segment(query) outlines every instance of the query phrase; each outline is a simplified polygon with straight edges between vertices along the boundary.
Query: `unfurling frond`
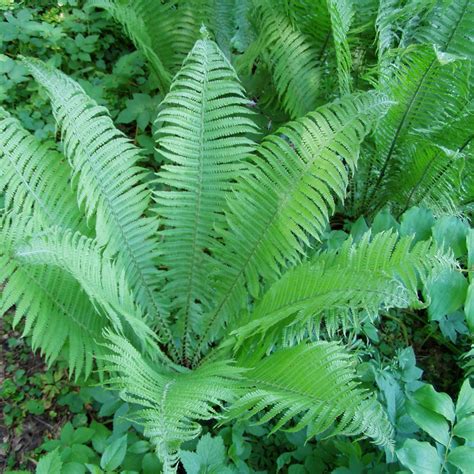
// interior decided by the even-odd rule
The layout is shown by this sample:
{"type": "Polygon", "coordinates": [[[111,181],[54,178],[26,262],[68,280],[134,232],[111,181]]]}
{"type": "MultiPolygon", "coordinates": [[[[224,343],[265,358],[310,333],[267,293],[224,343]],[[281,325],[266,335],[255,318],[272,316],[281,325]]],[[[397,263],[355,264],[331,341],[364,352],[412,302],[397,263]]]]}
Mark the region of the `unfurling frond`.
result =
{"type": "Polygon", "coordinates": [[[170,93],[166,96],[156,122],[158,151],[172,162],[163,166],[159,174],[159,183],[172,189],[156,192],[159,214],[164,217],[163,241],[160,250],[162,256],[161,263],[168,268],[166,275],[167,283],[163,290],[171,302],[172,309],[178,313],[182,329],[179,333],[184,336],[184,357],[189,357],[189,335],[197,329],[201,308],[209,310],[212,294],[209,279],[208,256],[205,252],[216,245],[216,226],[222,226],[222,210],[225,205],[225,198],[233,182],[243,173],[243,158],[255,148],[249,136],[256,132],[244,94],[233,69],[213,41],[200,40],[196,44],[172,84],[170,93]]]}
{"type": "Polygon", "coordinates": [[[318,240],[335,208],[336,200],[344,198],[349,174],[357,164],[360,143],[369,131],[374,119],[385,111],[388,100],[378,95],[369,93],[354,96],[325,107],[281,128],[273,135],[266,138],[258,148],[251,169],[239,181],[235,191],[228,201],[229,210],[227,214],[228,230],[223,236],[225,245],[216,252],[216,258],[227,264],[226,271],[216,277],[217,295],[214,308],[207,317],[207,332],[214,326],[216,320],[226,321],[237,315],[246,297],[245,284],[253,296],[259,295],[259,277],[273,282],[280,273],[280,269],[296,264],[305,252],[305,246],[313,240],[318,240]]]}
{"type": "Polygon", "coordinates": [[[96,225],[96,237],[99,245],[105,245],[107,255],[117,256],[118,265],[125,270],[125,276],[139,303],[148,314],[152,322],[156,322],[159,333],[164,341],[172,340],[162,303],[158,296],[159,273],[155,266],[157,222],[143,216],[149,205],[150,192],[143,181],[145,170],[135,165],[140,153],[122,133],[115,128],[106,110],[89,98],[78,84],[63,74],[39,61],[28,59],[25,63],[39,83],[44,86],[51,100],[54,114],[61,129],[65,153],[73,170],[73,176],[77,179],[79,204],[84,204],[88,218],[95,215],[96,225]]]}
{"type": "Polygon", "coordinates": [[[107,346],[113,355],[105,357],[106,369],[118,375],[107,380],[107,384],[112,388],[120,391],[122,399],[137,404],[143,408],[137,416],[145,428],[145,435],[151,438],[157,448],[157,452],[165,465],[165,472],[175,472],[179,448],[184,441],[194,439],[201,432],[200,421],[217,418],[217,409],[235,398],[241,385],[239,380],[242,369],[236,368],[228,362],[222,361],[203,365],[194,371],[185,370],[180,373],[160,371],[145,360],[141,354],[123,337],[110,334],[107,346]]]}
{"type": "Polygon", "coordinates": [[[353,358],[336,343],[319,342],[312,344],[302,344],[296,347],[280,350],[267,357],[243,374],[243,378],[251,387],[248,392],[232,405],[228,414],[229,418],[248,419],[256,415],[261,415],[259,423],[276,422],[272,432],[284,427],[296,417],[295,425],[289,431],[298,431],[306,427],[308,438],[318,434],[329,436],[340,434],[351,435],[362,434],[371,438],[376,444],[392,447],[393,430],[382,408],[370,393],[360,388],[355,371],[353,358]]]}

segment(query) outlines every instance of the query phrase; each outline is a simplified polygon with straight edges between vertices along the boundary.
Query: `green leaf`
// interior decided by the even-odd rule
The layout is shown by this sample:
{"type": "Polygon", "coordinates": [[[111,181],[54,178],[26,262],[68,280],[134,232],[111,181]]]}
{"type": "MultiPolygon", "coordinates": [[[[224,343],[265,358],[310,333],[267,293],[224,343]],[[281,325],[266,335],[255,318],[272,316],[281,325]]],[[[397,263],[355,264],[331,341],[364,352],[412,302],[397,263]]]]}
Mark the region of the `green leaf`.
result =
{"type": "Polygon", "coordinates": [[[203,468],[215,468],[222,467],[225,463],[226,458],[225,451],[225,447],[222,438],[218,436],[213,438],[210,434],[205,434],[199,441],[195,453],[187,451],[182,451],[180,455],[184,468],[188,474],[199,474],[203,468]]]}
{"type": "Polygon", "coordinates": [[[449,425],[444,417],[426,408],[411,400],[408,400],[406,405],[408,413],[419,427],[421,428],[437,441],[445,446],[447,446],[449,442],[449,425]]]}
{"type": "Polygon", "coordinates": [[[142,466],[143,474],[154,474],[158,472],[161,472],[162,468],[162,464],[154,453],[148,453],[143,457],[142,466]]]}
{"type": "Polygon", "coordinates": [[[448,462],[460,469],[462,473],[468,474],[472,474],[473,470],[474,462],[474,447],[464,446],[459,446],[454,449],[449,453],[448,458],[448,462]]]}
{"type": "Polygon", "coordinates": [[[445,269],[433,280],[427,282],[427,290],[428,294],[431,299],[431,303],[428,309],[430,320],[438,320],[444,316],[452,313],[461,308],[465,300],[468,286],[467,281],[461,273],[451,269],[445,269]]]}
{"type": "Polygon", "coordinates": [[[85,427],[81,427],[77,429],[76,429],[73,435],[72,442],[75,443],[82,444],[88,442],[93,437],[95,432],[94,429],[85,427]]]}
{"type": "Polygon", "coordinates": [[[467,325],[471,333],[474,333],[474,282],[471,282],[467,291],[466,299],[464,305],[464,309],[467,325]]]}
{"type": "Polygon", "coordinates": [[[102,455],[100,462],[101,468],[108,471],[113,470],[120,466],[125,457],[127,448],[127,434],[114,441],[107,447],[102,455]]]}
{"type": "Polygon", "coordinates": [[[144,440],[139,440],[134,443],[129,447],[128,452],[128,453],[137,454],[142,454],[146,453],[150,451],[151,447],[149,442],[144,440]]]}
{"type": "Polygon", "coordinates": [[[369,228],[363,216],[361,216],[353,223],[350,232],[351,236],[352,234],[353,240],[356,244],[362,237],[369,229],[369,228]]]}
{"type": "Polygon", "coordinates": [[[466,254],[467,248],[466,243],[466,239],[469,229],[469,227],[466,222],[454,216],[444,216],[437,220],[432,230],[433,236],[436,242],[440,245],[444,245],[453,250],[455,256],[458,258],[466,254]]]}
{"type": "Polygon", "coordinates": [[[85,474],[86,472],[86,468],[84,464],[76,462],[70,462],[65,464],[64,464],[61,471],[61,474],[85,474]]]}
{"type": "Polygon", "coordinates": [[[454,405],[450,397],[445,393],[440,393],[435,390],[432,385],[426,384],[417,390],[414,394],[414,398],[419,404],[425,408],[443,416],[449,421],[454,422],[455,416],[454,405]]]}
{"type": "Polygon", "coordinates": [[[412,439],[407,439],[403,445],[403,447],[396,452],[398,458],[403,465],[409,469],[414,474],[439,474],[441,469],[441,462],[435,448],[430,444],[426,442],[422,442],[412,439]]]}
{"type": "Polygon", "coordinates": [[[373,221],[371,228],[374,235],[380,232],[388,230],[399,230],[399,225],[395,219],[390,212],[389,208],[385,208],[378,212],[373,221]]]}
{"type": "Polygon", "coordinates": [[[111,434],[111,432],[105,425],[97,423],[95,421],[91,423],[91,427],[95,432],[92,438],[92,444],[95,450],[99,453],[103,453],[107,446],[107,440],[111,434]]]}
{"type": "Polygon", "coordinates": [[[58,474],[61,472],[62,464],[61,457],[60,459],[59,448],[50,453],[40,459],[39,463],[37,464],[35,474],[58,474]]]}
{"type": "Polygon", "coordinates": [[[400,234],[403,235],[415,234],[415,241],[430,239],[431,233],[431,229],[434,223],[434,218],[430,210],[421,208],[413,207],[402,215],[401,219],[400,234]]]}
{"type": "Polygon", "coordinates": [[[471,415],[464,418],[458,422],[455,426],[453,430],[454,435],[465,439],[468,441],[474,442],[474,415],[471,415]]]}
{"type": "Polygon", "coordinates": [[[68,445],[72,444],[73,440],[74,429],[71,423],[69,422],[62,427],[61,434],[60,438],[62,445],[68,445]]]}
{"type": "Polygon", "coordinates": [[[474,412],[474,390],[470,384],[469,379],[466,379],[463,383],[458,398],[456,406],[456,414],[459,420],[470,414],[474,412]]]}

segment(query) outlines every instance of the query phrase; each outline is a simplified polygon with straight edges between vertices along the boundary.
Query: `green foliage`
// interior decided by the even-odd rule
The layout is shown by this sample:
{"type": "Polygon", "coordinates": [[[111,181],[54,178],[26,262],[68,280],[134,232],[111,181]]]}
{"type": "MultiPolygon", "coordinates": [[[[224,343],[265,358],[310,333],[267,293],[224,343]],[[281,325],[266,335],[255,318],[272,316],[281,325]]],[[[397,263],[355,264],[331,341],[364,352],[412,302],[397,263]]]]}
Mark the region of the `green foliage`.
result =
{"type": "MultiPolygon", "coordinates": [[[[472,204],[474,200],[472,126],[474,122],[472,78],[474,7],[466,0],[449,2],[320,0],[168,1],[89,0],[86,4],[16,6],[6,2],[0,33],[0,85],[7,110],[0,109],[0,191],[2,199],[0,238],[1,314],[14,310],[13,322],[50,363],[64,359],[74,380],[92,379],[117,392],[125,404],[105,398],[101,411],[132,420],[150,442],[135,435],[129,424],[110,432],[105,424],[64,425],[59,439],[43,446],[48,453],[38,464],[37,472],[176,471],[181,464],[189,472],[248,472],[275,468],[259,458],[248,440],[274,434],[276,466],[292,472],[393,472],[400,464],[414,472],[467,471],[471,454],[472,388],[466,378],[455,409],[450,397],[421,382],[415,355],[428,340],[442,344],[459,357],[467,350],[474,323],[472,204]],[[112,45],[123,40],[108,15],[120,24],[139,52],[112,45]],[[367,438],[378,447],[345,440],[340,435],[367,438]],[[46,99],[51,103],[57,132],[47,114],[46,99]],[[389,321],[398,335],[390,339],[389,321]],[[411,316],[424,327],[417,330],[411,316]],[[220,423],[209,432],[212,419],[220,423]]],[[[28,398],[23,408],[34,414],[48,408],[28,398]]],[[[10,383],[2,390],[12,399],[18,388],[10,383]]]]}
{"type": "Polygon", "coordinates": [[[461,388],[456,405],[447,394],[436,392],[431,385],[424,385],[415,392],[408,406],[410,415],[419,427],[442,446],[439,452],[429,442],[421,442],[415,439],[406,440],[402,448],[397,451],[397,455],[401,462],[413,473],[424,472],[451,472],[449,468],[453,466],[463,473],[469,473],[472,467],[473,450],[469,443],[474,440],[474,434],[472,428],[474,420],[474,390],[471,386],[469,380],[465,380],[461,388]]]}

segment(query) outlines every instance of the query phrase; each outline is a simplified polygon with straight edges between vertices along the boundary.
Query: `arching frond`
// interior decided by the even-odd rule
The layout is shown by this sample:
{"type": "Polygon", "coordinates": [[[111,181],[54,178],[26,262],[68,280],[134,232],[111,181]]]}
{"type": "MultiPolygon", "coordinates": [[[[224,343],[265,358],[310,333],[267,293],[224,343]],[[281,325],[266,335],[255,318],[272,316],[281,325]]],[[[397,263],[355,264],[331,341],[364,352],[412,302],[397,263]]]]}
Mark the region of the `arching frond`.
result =
{"type": "Polygon", "coordinates": [[[438,2],[436,7],[426,19],[424,25],[417,30],[416,37],[417,42],[437,45],[442,51],[472,60],[474,60],[474,38],[472,34],[474,30],[474,3],[470,0],[453,0],[448,2],[438,2]]]}
{"type": "Polygon", "coordinates": [[[197,42],[172,84],[170,93],[166,96],[156,122],[158,151],[170,160],[171,164],[164,165],[159,174],[159,182],[171,190],[156,191],[159,214],[164,217],[165,227],[161,249],[161,263],[168,268],[166,275],[167,283],[163,290],[172,304],[172,309],[179,313],[180,335],[184,337],[184,357],[189,358],[190,333],[197,331],[201,309],[209,310],[213,290],[209,282],[208,250],[216,245],[216,226],[222,226],[222,213],[227,192],[243,170],[243,158],[254,149],[254,144],[248,137],[256,132],[245,97],[234,71],[215,43],[206,39],[197,42]]]}
{"type": "Polygon", "coordinates": [[[155,74],[161,90],[166,91],[171,83],[172,74],[170,68],[174,61],[174,53],[172,44],[173,36],[172,31],[176,28],[173,2],[165,4],[158,0],[139,1],[101,0],[88,0],[84,8],[102,8],[108,11],[123,27],[125,31],[138,49],[142,52],[149,63],[151,69],[155,74]],[[160,27],[153,31],[155,37],[151,36],[152,31],[147,22],[154,24],[155,20],[160,22],[160,27]],[[156,49],[155,39],[160,42],[160,49],[156,49]]]}
{"type": "Polygon", "coordinates": [[[347,311],[363,310],[377,314],[380,309],[426,306],[418,297],[419,287],[430,277],[440,272],[443,268],[455,266],[455,261],[438,250],[431,241],[421,241],[412,246],[412,237],[404,237],[399,240],[397,233],[385,232],[377,234],[372,240],[369,231],[358,244],[353,244],[352,239],[348,239],[339,250],[324,252],[289,271],[273,285],[268,290],[259,301],[254,310],[249,316],[249,322],[235,331],[239,344],[249,337],[256,343],[252,350],[247,347],[249,353],[264,353],[268,348],[262,341],[263,334],[273,331],[272,340],[279,339],[274,330],[281,332],[283,328],[291,324],[303,325],[310,318],[314,318],[318,325],[323,318],[332,331],[345,322],[343,318],[347,311]],[[334,311],[338,311],[337,318],[326,317],[334,311]]]}
{"type": "Polygon", "coordinates": [[[89,98],[78,84],[60,72],[37,60],[28,59],[25,63],[36,79],[46,90],[51,100],[54,114],[61,129],[65,155],[69,160],[78,184],[78,198],[80,204],[84,204],[87,217],[96,216],[96,236],[100,245],[106,245],[107,255],[116,256],[119,266],[125,270],[125,276],[139,303],[157,325],[157,329],[163,341],[172,341],[163,305],[158,296],[157,289],[160,283],[160,274],[155,266],[157,222],[143,216],[149,205],[150,192],[143,182],[145,170],[135,165],[140,153],[122,133],[115,128],[106,110],[89,98]]]}
{"type": "Polygon", "coordinates": [[[108,318],[115,331],[126,334],[130,338],[146,347],[153,340],[154,335],[144,321],[142,310],[136,304],[131,291],[128,286],[125,272],[115,265],[113,261],[101,255],[101,251],[96,242],[80,234],[55,228],[48,233],[31,237],[28,242],[18,246],[15,251],[15,258],[26,264],[33,265],[47,265],[59,268],[68,273],[78,282],[98,311],[103,317],[108,318]]]}
{"type": "Polygon", "coordinates": [[[81,214],[77,206],[75,197],[69,181],[71,169],[61,154],[42,144],[23,128],[19,122],[8,114],[4,109],[0,108],[0,191],[4,193],[5,199],[5,209],[11,212],[34,215],[40,225],[45,227],[56,225],[77,229],[81,220],[81,214]]]}
{"type": "Polygon", "coordinates": [[[328,0],[328,9],[330,13],[333,39],[335,47],[340,94],[345,95],[349,93],[351,89],[351,75],[352,59],[348,41],[348,33],[352,21],[353,13],[352,4],[350,0],[328,0]]]}
{"type": "Polygon", "coordinates": [[[23,318],[25,322],[23,335],[32,335],[32,349],[40,348],[48,364],[53,362],[60,354],[64,354],[69,366],[70,375],[78,378],[82,373],[87,379],[93,367],[93,359],[104,354],[102,332],[110,323],[98,313],[76,280],[58,268],[25,265],[15,254],[15,249],[35,230],[36,222],[29,215],[15,214],[2,217],[0,224],[0,284],[4,284],[0,300],[0,315],[4,314],[11,307],[15,306],[14,326],[23,318]]]}
{"type": "Polygon", "coordinates": [[[164,472],[175,472],[180,447],[183,442],[194,438],[199,435],[201,428],[199,421],[217,418],[217,409],[236,397],[238,388],[242,385],[239,381],[241,370],[224,361],[204,365],[193,371],[185,371],[180,373],[160,372],[143,358],[141,354],[124,338],[109,333],[109,342],[107,346],[113,355],[105,357],[107,370],[118,375],[107,380],[107,384],[120,392],[120,396],[126,401],[136,404],[144,408],[137,415],[145,430],[145,435],[151,438],[157,449],[157,453],[164,462],[164,472]]]}
{"type": "Polygon", "coordinates": [[[344,198],[349,172],[354,170],[357,162],[360,142],[369,131],[374,119],[385,111],[388,104],[384,97],[369,93],[354,96],[325,107],[281,128],[273,135],[267,137],[258,148],[250,171],[239,180],[235,193],[228,200],[228,231],[223,235],[224,245],[216,251],[216,258],[227,265],[225,272],[218,274],[215,283],[217,291],[214,308],[207,316],[206,329],[199,343],[199,350],[210,330],[233,316],[237,315],[246,298],[245,284],[253,296],[258,294],[260,277],[272,282],[279,274],[281,268],[298,262],[310,239],[318,239],[335,207],[335,200],[344,198]]]}
{"type": "Polygon", "coordinates": [[[355,371],[353,358],[339,345],[334,343],[320,342],[312,344],[302,344],[296,347],[280,350],[267,357],[244,373],[244,379],[252,388],[232,405],[228,414],[229,418],[248,419],[256,415],[261,415],[259,423],[263,423],[275,421],[274,431],[284,427],[296,416],[297,420],[290,431],[298,431],[306,427],[308,438],[321,433],[326,436],[333,436],[338,434],[353,435],[362,434],[370,438],[377,444],[392,448],[393,430],[382,408],[371,394],[359,387],[355,371]]]}
{"type": "Polygon", "coordinates": [[[255,49],[271,72],[273,81],[283,108],[293,119],[299,117],[316,107],[319,92],[320,76],[320,71],[317,64],[317,54],[305,36],[299,31],[293,28],[288,18],[271,8],[265,1],[265,6],[257,8],[253,14],[259,35],[255,49]]]}
{"type": "Polygon", "coordinates": [[[370,170],[368,177],[366,205],[380,207],[387,201],[403,179],[406,159],[405,148],[417,134],[426,135],[431,130],[446,124],[462,110],[468,95],[470,64],[464,60],[455,60],[451,57],[447,58],[429,46],[409,48],[403,57],[403,62],[387,85],[387,93],[396,103],[378,124],[375,134],[377,148],[373,161],[368,163],[370,170]]]}

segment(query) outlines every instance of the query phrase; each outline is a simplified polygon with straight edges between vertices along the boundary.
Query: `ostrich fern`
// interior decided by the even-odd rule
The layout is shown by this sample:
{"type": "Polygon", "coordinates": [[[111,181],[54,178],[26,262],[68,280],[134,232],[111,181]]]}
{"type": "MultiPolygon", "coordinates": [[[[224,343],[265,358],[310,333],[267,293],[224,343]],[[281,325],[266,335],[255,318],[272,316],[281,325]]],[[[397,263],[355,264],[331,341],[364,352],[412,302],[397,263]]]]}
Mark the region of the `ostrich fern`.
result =
{"type": "MultiPolygon", "coordinates": [[[[254,32],[253,57],[267,63],[282,110],[294,119],[261,139],[253,110],[229,58],[205,32],[185,57],[182,44],[170,41],[171,30],[156,31],[144,2],[137,2],[136,16],[122,16],[128,2],[101,1],[122,21],[138,46],[144,48],[166,94],[155,121],[157,151],[166,160],[151,183],[148,170],[140,164],[140,150],[115,128],[106,110],[90,99],[76,82],[38,60],[24,58],[24,63],[49,96],[62,139],[62,154],[39,143],[6,112],[0,111],[0,186],[6,197],[0,232],[1,312],[15,306],[15,323],[24,318],[25,331],[50,362],[61,356],[67,358],[72,375],[88,377],[95,365],[105,386],[118,390],[122,398],[141,407],[137,416],[168,471],[176,470],[182,443],[199,435],[201,420],[253,419],[274,428],[307,429],[307,436],[361,435],[391,449],[393,431],[375,394],[362,387],[356,375],[356,357],[336,338],[337,329],[377,314],[381,308],[426,306],[419,296],[424,283],[454,262],[431,242],[417,242],[390,232],[367,234],[358,242],[348,240],[337,252],[318,245],[332,215],[345,198],[349,184],[363,197],[350,205],[377,208],[388,200],[403,203],[422,198],[421,191],[403,186],[395,200],[396,184],[408,155],[419,165],[453,156],[442,142],[448,127],[460,154],[469,151],[469,135],[463,132],[464,119],[471,116],[469,59],[448,56],[430,46],[415,44],[386,68],[375,91],[352,92],[349,36],[353,15],[348,1],[301,2],[298,9],[288,9],[283,1],[271,13],[258,1],[254,32]],[[335,48],[336,94],[342,97],[316,108],[321,99],[315,79],[332,64],[322,62],[325,48],[335,48]],[[305,12],[314,2],[325,11],[326,39],[319,37],[305,12]],[[308,326],[316,327],[320,337],[288,339],[287,329],[302,334],[308,326]],[[422,131],[439,142],[421,151],[418,134],[422,131]],[[295,63],[302,76],[292,77],[287,65],[295,63]],[[287,51],[275,51],[275,43],[288,41],[287,51]],[[279,24],[284,24],[284,38],[273,36],[279,24]],[[453,84],[454,71],[463,79],[453,84]],[[164,41],[161,53],[154,42],[164,41]],[[365,150],[376,150],[369,160],[365,150]],[[314,62],[314,50],[323,53],[314,62]],[[356,172],[362,161],[362,179],[356,172]],[[375,170],[383,177],[374,182],[375,170]]],[[[193,14],[192,2],[155,2],[171,24],[193,14]]],[[[417,170],[418,180],[440,183],[434,175],[447,169],[441,165],[433,171],[417,170]]],[[[232,35],[221,31],[219,36],[224,43],[232,35]]],[[[429,36],[425,26],[417,41],[429,36]]],[[[465,50],[453,39],[459,54],[465,50]]]]}

